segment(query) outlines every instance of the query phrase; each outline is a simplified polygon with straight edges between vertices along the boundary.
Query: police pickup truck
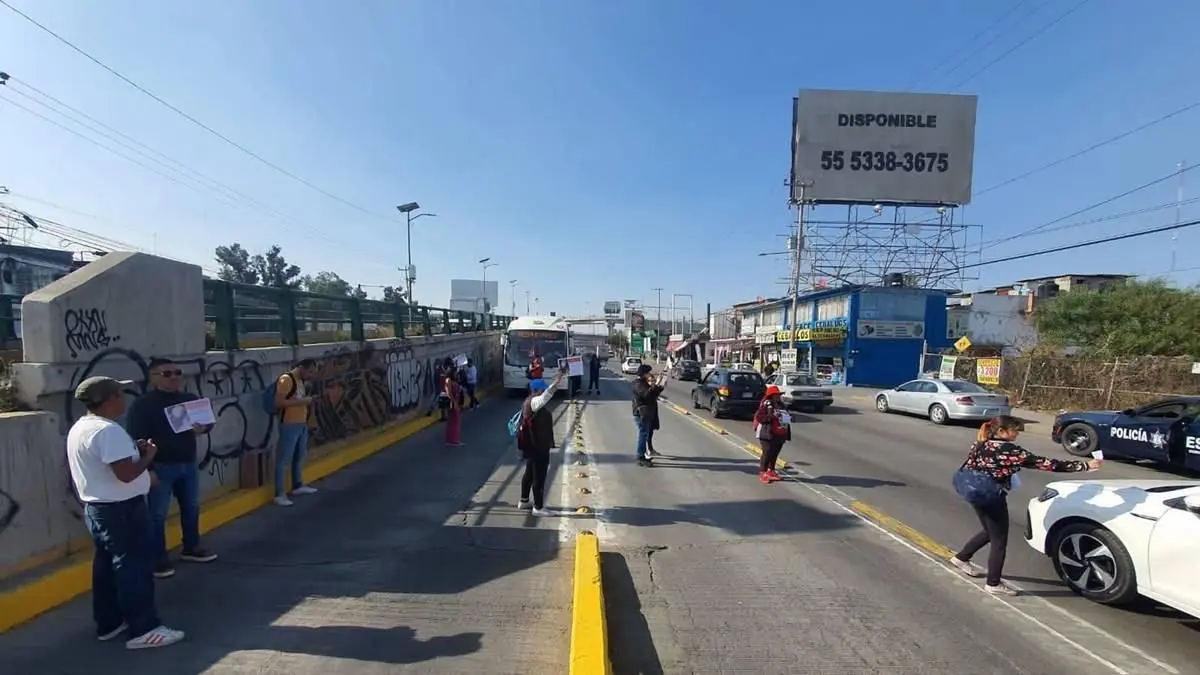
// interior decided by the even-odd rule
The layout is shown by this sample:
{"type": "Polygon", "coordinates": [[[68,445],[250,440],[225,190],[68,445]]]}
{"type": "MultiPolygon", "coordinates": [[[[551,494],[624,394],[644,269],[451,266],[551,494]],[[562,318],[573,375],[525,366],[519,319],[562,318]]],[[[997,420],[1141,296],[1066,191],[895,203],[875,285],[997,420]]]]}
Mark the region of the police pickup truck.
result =
{"type": "Polygon", "coordinates": [[[1052,441],[1061,444],[1068,453],[1078,456],[1090,456],[1095,450],[1103,451],[1106,456],[1150,460],[1183,469],[1200,470],[1200,396],[1192,397],[1173,397],[1135,408],[1118,411],[1065,412],[1056,416],[1051,432],[1052,441]]]}

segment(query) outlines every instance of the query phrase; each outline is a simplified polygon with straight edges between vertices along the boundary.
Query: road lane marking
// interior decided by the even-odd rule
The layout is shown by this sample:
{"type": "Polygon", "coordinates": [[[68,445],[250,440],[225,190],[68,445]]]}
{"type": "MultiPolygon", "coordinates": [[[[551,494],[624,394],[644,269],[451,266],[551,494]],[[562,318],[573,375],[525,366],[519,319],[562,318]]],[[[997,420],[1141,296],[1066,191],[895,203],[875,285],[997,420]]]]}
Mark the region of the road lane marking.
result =
{"type": "MultiPolygon", "coordinates": [[[[1086,646],[1018,606],[1026,603],[1052,611],[1074,623],[1077,628],[1089,634],[1084,639],[1103,648],[1106,643],[1125,653],[1109,656],[1127,662],[1131,656],[1153,665],[1159,670],[1153,672],[1180,675],[1179,670],[1105,630],[1060,607],[1043,597],[1030,595],[1016,584],[1004,582],[1023,593],[1014,601],[1001,596],[986,595],[989,599],[999,602],[1015,614],[1118,675],[1150,675],[1144,668],[1128,664],[1120,665],[1097,653],[1097,648],[1086,646]]],[[[948,559],[955,552],[913,528],[835,487],[814,485],[815,477],[793,465],[788,472],[805,480],[788,482],[799,485],[930,562],[956,581],[983,593],[982,585],[974,583],[949,566],[948,559]],[[882,522],[876,522],[868,513],[880,518],[882,522]],[[915,535],[914,539],[907,538],[904,534],[915,535]],[[898,526],[894,532],[888,525],[898,526]]],[[[744,451],[757,456],[762,453],[758,448],[734,435],[729,433],[717,436],[744,451]]]]}

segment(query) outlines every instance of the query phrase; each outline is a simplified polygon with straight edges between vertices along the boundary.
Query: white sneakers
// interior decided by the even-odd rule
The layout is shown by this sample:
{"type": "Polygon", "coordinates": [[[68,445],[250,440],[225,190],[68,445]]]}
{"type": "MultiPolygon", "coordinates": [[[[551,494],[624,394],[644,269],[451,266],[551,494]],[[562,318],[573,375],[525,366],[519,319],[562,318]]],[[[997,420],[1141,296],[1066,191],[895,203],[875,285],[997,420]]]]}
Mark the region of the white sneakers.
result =
{"type": "MultiPolygon", "coordinates": [[[[290,495],[309,495],[317,493],[317,489],[307,485],[303,485],[291,491],[290,495]]],[[[291,507],[294,503],[287,494],[274,498],[273,502],[278,506],[285,507],[291,507]]]]}
{"type": "Polygon", "coordinates": [[[520,500],[518,503],[518,509],[523,510],[529,510],[533,516],[545,516],[549,515],[549,511],[545,508],[538,508],[534,506],[531,500],[520,500]]]}
{"type": "MultiPolygon", "coordinates": [[[[984,576],[983,570],[976,565],[970,562],[961,560],[956,556],[951,556],[948,561],[951,566],[964,575],[973,578],[979,578],[984,576]]],[[[1018,595],[1018,591],[1014,588],[1002,582],[994,586],[986,583],[983,588],[988,594],[1003,596],[1014,596],[1018,595]]]]}
{"type": "Polygon", "coordinates": [[[130,650],[137,650],[158,648],[172,645],[184,640],[185,632],[172,629],[161,625],[142,635],[131,639],[126,642],[126,648],[130,650]]]}

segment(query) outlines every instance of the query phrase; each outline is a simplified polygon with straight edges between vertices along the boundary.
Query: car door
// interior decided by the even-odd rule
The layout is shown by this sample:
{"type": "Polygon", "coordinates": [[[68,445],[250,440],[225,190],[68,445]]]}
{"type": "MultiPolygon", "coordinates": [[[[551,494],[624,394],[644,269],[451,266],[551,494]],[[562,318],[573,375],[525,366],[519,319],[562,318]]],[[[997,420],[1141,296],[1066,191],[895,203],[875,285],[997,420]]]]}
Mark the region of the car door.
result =
{"type": "Polygon", "coordinates": [[[1172,428],[1181,420],[1185,404],[1178,401],[1167,401],[1138,409],[1129,414],[1123,413],[1117,416],[1110,428],[1107,446],[1120,455],[1136,459],[1145,459],[1168,463],[1172,428]]]}
{"type": "Polygon", "coordinates": [[[708,373],[695,387],[697,401],[702,405],[708,405],[715,388],[721,380],[721,375],[724,369],[716,368],[708,373]]]}
{"type": "Polygon", "coordinates": [[[903,384],[888,393],[888,397],[889,407],[895,410],[906,412],[911,412],[914,406],[913,397],[918,390],[923,381],[919,380],[915,380],[903,384]]]}
{"type": "MultiPolygon", "coordinates": [[[[1150,570],[1150,589],[1164,602],[1193,615],[1200,615],[1200,584],[1196,584],[1200,563],[1200,513],[1189,509],[1184,495],[1163,502],[1168,508],[1155,524],[1150,537],[1148,555],[1150,570]]],[[[1187,490],[1193,500],[1200,499],[1200,489],[1191,488],[1187,490]]]]}
{"type": "Polygon", "coordinates": [[[936,382],[929,380],[924,380],[917,383],[916,387],[909,395],[909,399],[911,407],[910,412],[924,415],[928,413],[929,409],[936,400],[941,390],[936,382]]]}

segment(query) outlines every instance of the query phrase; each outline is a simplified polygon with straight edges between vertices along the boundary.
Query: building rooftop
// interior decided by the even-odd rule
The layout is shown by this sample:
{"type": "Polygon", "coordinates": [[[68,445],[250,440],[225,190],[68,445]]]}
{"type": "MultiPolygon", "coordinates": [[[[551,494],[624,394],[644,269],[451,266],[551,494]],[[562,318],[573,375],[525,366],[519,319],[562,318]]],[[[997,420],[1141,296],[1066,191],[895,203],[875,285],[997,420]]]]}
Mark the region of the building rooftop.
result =
{"type": "Polygon", "coordinates": [[[1032,281],[1037,281],[1050,280],[1068,277],[1080,277],[1098,279],[1126,279],[1134,277],[1136,275],[1118,274],[1059,274],[1055,275],[1046,275],[1030,278],[1017,280],[1015,283],[1026,283],[1032,281]]]}

